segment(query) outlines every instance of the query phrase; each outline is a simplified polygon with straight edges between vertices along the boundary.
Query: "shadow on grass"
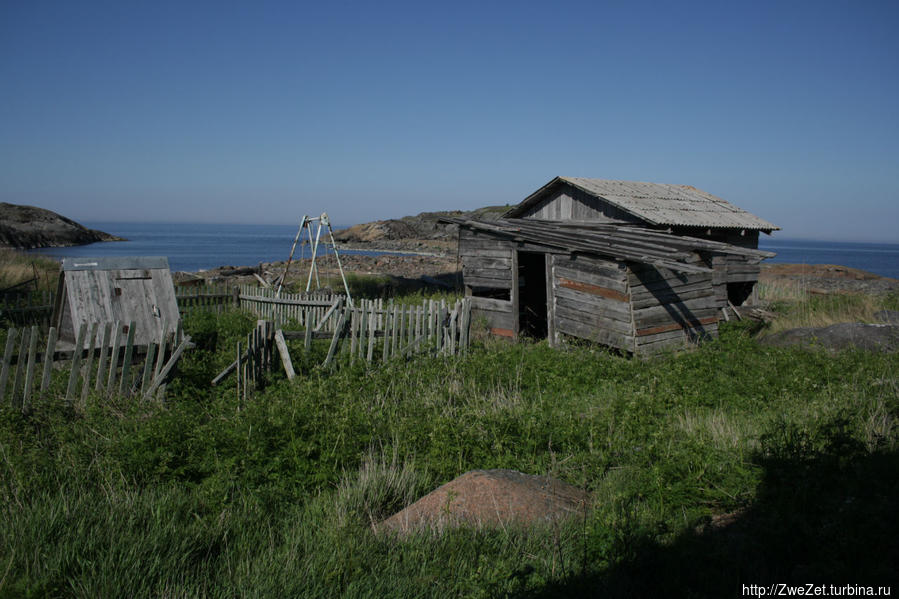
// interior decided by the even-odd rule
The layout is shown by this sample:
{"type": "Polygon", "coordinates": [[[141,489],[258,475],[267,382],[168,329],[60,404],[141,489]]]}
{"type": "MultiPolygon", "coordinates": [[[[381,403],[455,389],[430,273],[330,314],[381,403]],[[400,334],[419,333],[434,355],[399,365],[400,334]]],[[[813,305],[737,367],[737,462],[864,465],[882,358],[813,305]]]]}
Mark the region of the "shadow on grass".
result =
{"type": "MultiPolygon", "coordinates": [[[[728,597],[749,596],[749,585],[789,584],[868,585],[892,587],[893,594],[899,594],[899,457],[895,451],[866,452],[852,442],[831,447],[810,457],[799,443],[791,448],[756,460],[766,471],[754,504],[680,535],[673,543],[662,545],[647,537],[633,539],[629,559],[598,572],[568,578],[562,582],[521,596],[531,597],[728,597]]],[[[844,588],[843,595],[865,596],[863,592],[850,592],[844,588]]]]}

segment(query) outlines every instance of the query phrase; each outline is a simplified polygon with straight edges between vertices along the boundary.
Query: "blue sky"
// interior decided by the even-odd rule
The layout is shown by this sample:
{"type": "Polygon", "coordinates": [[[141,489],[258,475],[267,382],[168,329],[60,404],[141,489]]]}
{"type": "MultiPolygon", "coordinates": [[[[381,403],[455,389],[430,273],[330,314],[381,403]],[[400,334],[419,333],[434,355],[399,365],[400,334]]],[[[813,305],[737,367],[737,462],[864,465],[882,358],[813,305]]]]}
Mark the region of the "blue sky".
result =
{"type": "Polygon", "coordinates": [[[516,203],[556,175],[690,184],[715,194],[783,227],[780,237],[899,242],[899,4],[895,2],[454,2],[450,3],[252,2],[53,2],[9,0],[0,4],[0,201],[38,205],[83,221],[286,223],[326,209],[336,223],[350,223],[433,210],[516,203]]]}

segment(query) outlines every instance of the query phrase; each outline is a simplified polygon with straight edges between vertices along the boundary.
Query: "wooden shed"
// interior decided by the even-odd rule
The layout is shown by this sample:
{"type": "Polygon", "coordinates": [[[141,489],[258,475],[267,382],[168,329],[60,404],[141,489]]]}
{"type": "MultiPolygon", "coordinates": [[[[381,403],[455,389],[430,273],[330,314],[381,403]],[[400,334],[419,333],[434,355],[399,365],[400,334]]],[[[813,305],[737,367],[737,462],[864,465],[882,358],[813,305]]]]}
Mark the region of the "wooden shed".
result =
{"type": "Polygon", "coordinates": [[[758,233],[778,228],[717,198],[689,187],[556,178],[497,221],[489,222],[470,219],[448,219],[460,226],[459,248],[466,294],[472,297],[472,318],[483,318],[493,334],[515,338],[524,334],[557,342],[561,334],[588,339],[634,354],[649,354],[702,337],[715,336],[723,308],[747,298],[757,278],[760,260],[774,255],[757,250],[758,233]],[[614,202],[597,193],[602,186],[617,191],[614,202]],[[622,201],[625,185],[642,186],[622,201]],[[648,201],[638,210],[641,199],[648,201]]]}
{"type": "Polygon", "coordinates": [[[77,332],[82,323],[135,322],[135,344],[141,345],[160,340],[164,325],[171,331],[180,318],[173,282],[166,257],[109,257],[104,258],[67,258],[63,260],[52,322],[59,330],[60,339],[74,343],[77,332]]]}

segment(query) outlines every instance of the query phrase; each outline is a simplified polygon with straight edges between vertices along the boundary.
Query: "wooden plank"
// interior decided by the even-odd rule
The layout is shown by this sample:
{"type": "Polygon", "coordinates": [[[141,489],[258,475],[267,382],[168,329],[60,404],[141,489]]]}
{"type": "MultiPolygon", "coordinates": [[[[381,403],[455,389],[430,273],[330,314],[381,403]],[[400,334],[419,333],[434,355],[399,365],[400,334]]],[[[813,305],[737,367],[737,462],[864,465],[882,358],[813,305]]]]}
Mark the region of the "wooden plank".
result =
{"type": "Polygon", "coordinates": [[[471,306],[476,309],[488,311],[513,313],[513,303],[509,300],[504,300],[472,296],[470,298],[471,306]]]}
{"type": "Polygon", "coordinates": [[[716,300],[706,306],[688,306],[681,304],[670,304],[654,308],[647,308],[634,313],[634,321],[638,329],[649,328],[655,325],[665,324],[672,321],[676,322],[696,320],[718,315],[720,308],[716,300]]]}
{"type": "Polygon", "coordinates": [[[614,315],[618,320],[629,321],[631,318],[631,308],[629,303],[611,300],[601,296],[583,293],[579,291],[566,288],[559,287],[554,289],[554,293],[557,305],[564,304],[589,312],[595,311],[610,315],[614,315]]]}
{"type": "Polygon", "coordinates": [[[374,346],[376,326],[377,322],[374,304],[370,304],[370,311],[368,315],[368,334],[367,343],[366,360],[369,364],[372,362],[374,346]]]}
{"type": "Polygon", "coordinates": [[[560,304],[556,309],[557,315],[562,318],[579,323],[587,327],[594,328],[598,330],[608,330],[628,336],[633,336],[633,326],[631,322],[625,322],[604,317],[603,314],[587,313],[573,309],[565,305],[560,304]]]}
{"type": "Polygon", "coordinates": [[[154,359],[159,349],[157,343],[149,343],[141,381],[141,387],[140,392],[142,396],[151,383],[153,375],[153,367],[154,359]]]}
{"type": "Polygon", "coordinates": [[[343,336],[343,331],[347,318],[347,310],[342,309],[343,299],[339,300],[341,304],[338,308],[339,317],[333,335],[326,358],[324,362],[324,366],[328,366],[333,359],[337,349],[340,338],[343,336]]]}
{"type": "Polygon", "coordinates": [[[632,305],[635,311],[655,306],[680,302],[707,297],[716,297],[715,290],[705,286],[701,286],[700,288],[687,291],[670,291],[660,292],[656,295],[646,293],[640,294],[639,298],[636,297],[632,299],[632,305]]]}
{"type": "Polygon", "coordinates": [[[497,336],[506,337],[512,339],[516,337],[514,330],[505,328],[491,327],[489,330],[491,334],[497,336]]]}
{"type": "Polygon", "coordinates": [[[159,339],[159,344],[157,350],[156,361],[153,373],[153,380],[155,380],[162,368],[168,343],[168,324],[167,319],[163,318],[159,339]]]}
{"type": "Polygon", "coordinates": [[[122,327],[121,321],[117,321],[114,325],[114,331],[112,339],[110,355],[110,363],[106,386],[107,394],[114,392],[116,388],[115,381],[120,351],[122,327]]]}
{"type": "Polygon", "coordinates": [[[557,299],[553,291],[555,276],[555,267],[556,257],[550,254],[545,254],[545,284],[546,288],[545,290],[547,305],[547,337],[549,345],[555,347],[557,343],[555,328],[555,315],[557,299]]]}
{"type": "Polygon", "coordinates": [[[510,296],[513,318],[512,327],[516,340],[520,333],[520,283],[521,279],[520,264],[520,259],[519,252],[517,251],[512,253],[512,263],[510,272],[512,273],[512,283],[510,296]]]}
{"type": "Polygon", "coordinates": [[[689,328],[695,328],[699,326],[711,324],[717,324],[718,320],[718,316],[713,316],[691,321],[686,325],[679,323],[673,323],[649,328],[639,329],[636,331],[638,337],[656,334],[657,333],[672,331],[689,328]]]}
{"type": "Polygon", "coordinates": [[[181,355],[190,344],[190,337],[186,336],[172,353],[169,359],[155,378],[152,384],[145,394],[146,399],[152,396],[169,375],[179,359],[181,355]]]}
{"type": "Polygon", "coordinates": [[[31,400],[31,396],[34,386],[34,373],[38,339],[40,331],[38,325],[31,326],[31,335],[29,343],[27,363],[22,401],[22,411],[27,410],[31,400]]]}
{"type": "MultiPolygon", "coordinates": [[[[93,372],[93,362],[96,349],[99,347],[101,352],[103,351],[103,345],[97,342],[99,323],[95,322],[90,324],[90,329],[88,335],[88,351],[84,367],[84,373],[82,377],[82,381],[81,400],[83,405],[85,403],[90,390],[91,379],[93,372]]],[[[81,352],[81,347],[76,350],[81,352]]]]}
{"type": "Polygon", "coordinates": [[[126,391],[126,387],[130,379],[130,372],[134,346],[135,332],[135,321],[130,321],[128,325],[128,331],[125,346],[121,377],[118,390],[120,395],[124,395],[126,391]]]}
{"type": "Polygon", "coordinates": [[[469,258],[478,258],[482,257],[487,258],[494,258],[511,260],[511,250],[507,248],[484,248],[474,247],[467,245],[460,245],[459,254],[464,263],[469,258]]]}
{"type": "Polygon", "coordinates": [[[319,331],[325,324],[334,312],[338,307],[343,305],[342,303],[343,299],[342,296],[335,299],[333,303],[327,311],[322,317],[318,324],[314,329],[314,331],[319,331]]]}
{"type": "Polygon", "coordinates": [[[618,281],[624,282],[627,276],[627,270],[619,267],[619,263],[615,261],[578,254],[573,254],[569,255],[556,255],[554,265],[556,267],[578,272],[583,272],[618,281]]]}
{"type": "Polygon", "coordinates": [[[5,396],[9,373],[10,366],[15,348],[15,340],[20,331],[11,327],[8,331],[2,365],[0,368],[0,404],[5,396]]]}
{"type": "Polygon", "coordinates": [[[622,302],[628,302],[628,297],[626,293],[622,293],[613,289],[587,283],[580,282],[563,277],[558,277],[558,284],[560,287],[574,290],[584,293],[600,296],[612,300],[622,302]]]}
{"type": "Polygon", "coordinates": [[[76,337],[69,379],[68,381],[65,401],[70,402],[74,394],[78,377],[83,345],[85,340],[85,336],[87,332],[87,323],[81,323],[78,330],[76,337]]]}
{"type": "Polygon", "coordinates": [[[23,327],[18,350],[16,370],[13,382],[12,395],[14,406],[17,404],[21,405],[19,399],[26,368],[26,353],[31,337],[31,329],[23,327]]]}
{"type": "Polygon", "coordinates": [[[110,340],[111,328],[111,323],[108,322],[103,325],[102,340],[99,346],[100,350],[98,366],[94,388],[98,393],[102,391],[105,379],[104,375],[106,374],[105,370],[108,357],[108,352],[110,340]]]}
{"type": "MultiPolygon", "coordinates": [[[[52,326],[49,330],[48,339],[43,359],[43,371],[41,380],[40,391],[45,392],[49,386],[52,372],[53,358],[55,354],[58,337],[58,329],[52,326]]],[[[0,399],[2,401],[3,389],[0,385],[0,399]]]]}
{"type": "Polygon", "coordinates": [[[465,285],[473,288],[496,289],[508,290],[511,289],[512,282],[511,278],[503,279],[504,280],[479,277],[475,277],[467,275],[464,275],[464,279],[465,285]]]}
{"type": "Polygon", "coordinates": [[[560,333],[580,338],[630,352],[633,347],[633,337],[611,331],[598,329],[594,327],[586,326],[579,322],[573,321],[558,315],[557,318],[557,325],[560,333]]]}
{"type": "Polygon", "coordinates": [[[288,380],[292,381],[296,377],[295,373],[283,333],[282,329],[277,329],[274,334],[274,340],[282,362],[288,380]]]}
{"type": "Polygon", "coordinates": [[[613,277],[603,276],[586,271],[579,270],[562,266],[555,266],[555,274],[558,280],[566,279],[589,284],[600,287],[610,289],[622,295],[626,295],[628,287],[626,278],[623,274],[613,277]]]}

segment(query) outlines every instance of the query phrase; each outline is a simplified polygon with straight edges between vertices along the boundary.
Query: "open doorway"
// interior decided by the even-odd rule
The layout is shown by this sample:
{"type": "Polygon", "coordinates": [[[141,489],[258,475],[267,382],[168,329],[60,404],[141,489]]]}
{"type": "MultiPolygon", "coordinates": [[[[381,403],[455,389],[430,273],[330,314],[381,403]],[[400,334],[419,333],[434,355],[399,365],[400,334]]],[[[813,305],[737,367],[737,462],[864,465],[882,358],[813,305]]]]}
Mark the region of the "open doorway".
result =
{"type": "Polygon", "coordinates": [[[544,254],[531,252],[518,252],[519,319],[519,328],[520,334],[540,339],[546,338],[548,330],[547,312],[546,277],[546,262],[544,254]]]}

